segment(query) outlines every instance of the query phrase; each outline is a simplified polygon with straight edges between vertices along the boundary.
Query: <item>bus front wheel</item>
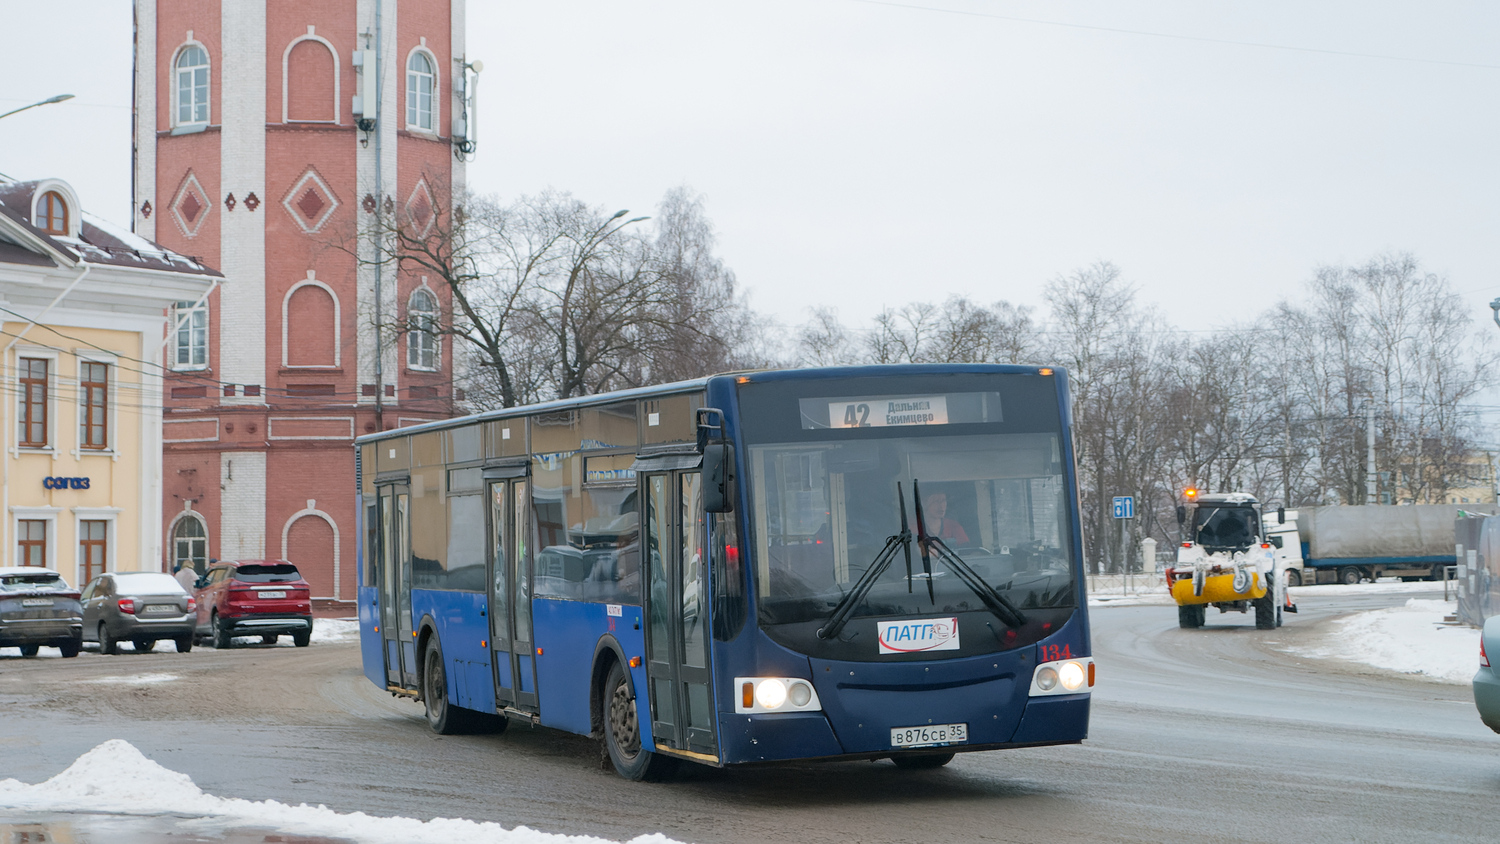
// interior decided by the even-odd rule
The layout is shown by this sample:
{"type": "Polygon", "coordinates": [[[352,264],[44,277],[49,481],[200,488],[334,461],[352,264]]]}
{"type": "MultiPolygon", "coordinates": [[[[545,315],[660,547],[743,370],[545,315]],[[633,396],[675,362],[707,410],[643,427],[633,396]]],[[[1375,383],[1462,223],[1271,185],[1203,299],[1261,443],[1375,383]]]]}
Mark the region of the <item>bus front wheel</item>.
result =
{"type": "Polygon", "coordinates": [[[677,760],[642,748],[637,702],[624,667],[616,661],[611,667],[604,687],[605,719],[605,744],[609,757],[617,772],[624,778],[635,781],[659,781],[671,775],[677,767],[677,760]]]}

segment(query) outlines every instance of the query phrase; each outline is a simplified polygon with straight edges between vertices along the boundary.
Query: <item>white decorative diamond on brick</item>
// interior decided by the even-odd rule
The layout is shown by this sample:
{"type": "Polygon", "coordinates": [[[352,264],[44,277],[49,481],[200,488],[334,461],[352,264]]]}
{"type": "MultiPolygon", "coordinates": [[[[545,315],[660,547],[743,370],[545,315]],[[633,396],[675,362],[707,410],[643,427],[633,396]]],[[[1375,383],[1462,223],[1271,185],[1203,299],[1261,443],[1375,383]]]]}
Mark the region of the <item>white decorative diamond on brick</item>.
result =
{"type": "Polygon", "coordinates": [[[308,169],[282,199],[282,204],[299,227],[309,234],[316,233],[326,224],[340,204],[337,198],[327,184],[313,169],[308,169]]]}
{"type": "Polygon", "coordinates": [[[432,230],[435,220],[435,206],[430,192],[424,178],[419,180],[406,202],[404,210],[407,224],[413,228],[418,236],[426,235],[432,230]]]}
{"type": "Polygon", "coordinates": [[[213,204],[193,173],[189,171],[181,184],[170,205],[171,216],[183,234],[190,238],[196,236],[206,218],[212,210],[213,204]]]}

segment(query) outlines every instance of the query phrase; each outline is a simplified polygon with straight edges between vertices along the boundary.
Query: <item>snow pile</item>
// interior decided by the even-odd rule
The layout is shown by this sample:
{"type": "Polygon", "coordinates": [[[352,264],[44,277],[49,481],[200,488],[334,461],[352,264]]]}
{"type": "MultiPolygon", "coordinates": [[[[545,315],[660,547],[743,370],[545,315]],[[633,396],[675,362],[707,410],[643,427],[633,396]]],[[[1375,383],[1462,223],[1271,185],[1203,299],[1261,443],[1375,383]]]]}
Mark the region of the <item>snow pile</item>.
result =
{"type": "Polygon", "coordinates": [[[1164,586],[1156,586],[1151,589],[1132,592],[1128,594],[1101,592],[1091,592],[1088,597],[1088,606],[1092,607],[1113,606],[1175,606],[1175,602],[1164,586]]]}
{"type": "MultiPolygon", "coordinates": [[[[1441,592],[1443,588],[1441,582],[1417,581],[1408,583],[1392,578],[1384,578],[1375,583],[1310,585],[1289,588],[1294,600],[1301,596],[1365,595],[1372,594],[1441,592]]],[[[1450,591],[1456,588],[1456,585],[1450,584],[1450,591]]]]}
{"type": "Polygon", "coordinates": [[[1444,617],[1455,613],[1455,603],[1436,600],[1409,599],[1404,606],[1359,613],[1330,623],[1327,635],[1317,645],[1290,649],[1289,653],[1305,657],[1346,660],[1438,682],[1468,685],[1478,669],[1480,631],[1469,627],[1444,625],[1444,617]]]}
{"type": "MultiPolygon", "coordinates": [[[[498,824],[439,818],[427,822],[409,818],[381,818],[359,813],[337,813],[323,806],[292,806],[277,802],[222,798],[204,793],[188,776],[169,770],[147,758],[126,741],[116,739],[103,743],[79,758],[66,770],[43,783],[32,785],[12,779],[0,780],[0,809],[55,812],[81,811],[130,815],[173,815],[211,819],[232,825],[268,828],[291,835],[351,838],[365,844],[608,844],[604,838],[547,834],[521,826],[508,830],[498,824]]],[[[676,844],[659,833],[635,838],[630,844],[676,844]]]]}
{"type": "Polygon", "coordinates": [[[324,619],[320,618],[314,620],[312,641],[338,641],[357,640],[361,634],[358,619],[324,619]]]}
{"type": "Polygon", "coordinates": [[[96,684],[118,684],[143,685],[170,682],[179,679],[179,675],[165,674],[139,674],[135,675],[107,676],[83,680],[77,682],[96,684]]]}

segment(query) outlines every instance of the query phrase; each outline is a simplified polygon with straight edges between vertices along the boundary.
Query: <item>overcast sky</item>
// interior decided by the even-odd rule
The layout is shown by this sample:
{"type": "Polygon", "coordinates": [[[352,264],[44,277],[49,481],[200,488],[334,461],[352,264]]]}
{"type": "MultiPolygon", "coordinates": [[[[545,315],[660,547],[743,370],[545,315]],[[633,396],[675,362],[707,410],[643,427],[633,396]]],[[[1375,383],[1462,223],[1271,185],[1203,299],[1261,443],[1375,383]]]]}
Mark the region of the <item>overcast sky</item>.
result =
{"type": "MultiPolygon", "coordinates": [[[[1500,294],[1500,118],[1500,4],[1485,2],[1012,2],[1008,0],[761,0],[733,3],[712,0],[474,0],[469,5],[469,58],[482,59],[479,156],[469,171],[472,188],[511,197],[555,186],[594,204],[647,214],[668,188],[683,183],[704,194],[725,257],[758,308],[792,325],[813,305],[833,305],[850,323],[917,298],[938,300],[952,294],[1035,305],[1047,280],[1098,260],[1113,260],[1170,322],[1192,330],[1244,320],[1283,296],[1294,299],[1319,263],[1359,262],[1385,250],[1409,250],[1464,293],[1475,317],[1489,321],[1488,301],[1500,294]]],[[[76,186],[86,207],[122,223],[130,219],[131,6],[127,0],[0,0],[8,36],[0,61],[0,112],[62,92],[78,98],[0,120],[0,172],[19,178],[61,176],[76,186]]]]}

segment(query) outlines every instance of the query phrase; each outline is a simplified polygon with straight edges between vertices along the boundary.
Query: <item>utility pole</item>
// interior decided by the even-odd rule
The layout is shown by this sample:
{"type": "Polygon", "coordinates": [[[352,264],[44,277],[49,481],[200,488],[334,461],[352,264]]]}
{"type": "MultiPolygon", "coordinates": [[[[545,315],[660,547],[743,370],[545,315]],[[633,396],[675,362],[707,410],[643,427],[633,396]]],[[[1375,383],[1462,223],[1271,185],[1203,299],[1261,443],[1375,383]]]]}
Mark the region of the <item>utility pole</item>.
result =
{"type": "Polygon", "coordinates": [[[1375,435],[1374,431],[1375,419],[1375,412],[1373,400],[1366,403],[1367,476],[1367,493],[1366,504],[1373,505],[1377,503],[1377,479],[1375,457],[1375,435]]]}

